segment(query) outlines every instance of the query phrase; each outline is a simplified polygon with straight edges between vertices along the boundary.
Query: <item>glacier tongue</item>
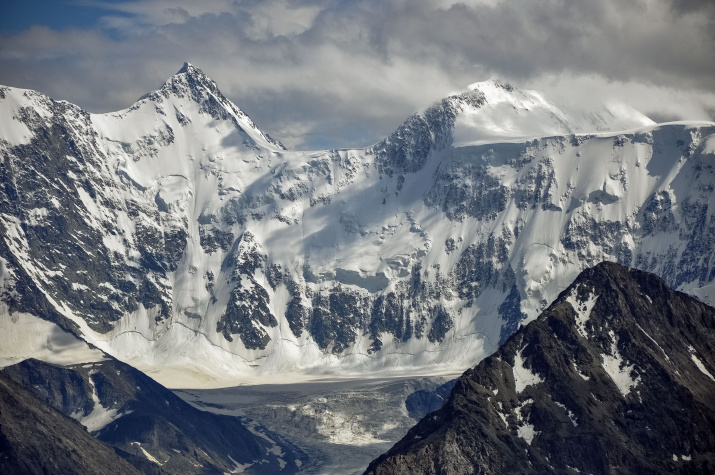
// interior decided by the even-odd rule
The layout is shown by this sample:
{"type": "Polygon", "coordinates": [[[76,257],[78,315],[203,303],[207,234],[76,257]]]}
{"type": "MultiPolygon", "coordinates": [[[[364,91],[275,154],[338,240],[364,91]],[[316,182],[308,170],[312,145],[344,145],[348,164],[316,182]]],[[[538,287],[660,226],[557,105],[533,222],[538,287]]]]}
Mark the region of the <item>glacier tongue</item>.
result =
{"type": "MultiPolygon", "coordinates": [[[[20,312],[47,319],[143,370],[170,387],[234,385],[243,382],[307,380],[339,374],[436,374],[466,369],[493,351],[521,324],[535,317],[586,267],[608,259],[660,274],[670,285],[714,303],[713,123],[675,123],[617,132],[584,133],[591,120],[565,112],[537,94],[494,81],[480,83],[413,116],[384,141],[363,149],[302,152],[286,151],[221,94],[215,83],[188,62],[176,75],[128,109],[111,114],[89,114],[75,106],[28,90],[0,88],[0,116],[3,123],[0,205],[0,318],[8,319],[20,312]]],[[[647,122],[641,116],[615,110],[605,123],[631,127],[647,122]]]]}

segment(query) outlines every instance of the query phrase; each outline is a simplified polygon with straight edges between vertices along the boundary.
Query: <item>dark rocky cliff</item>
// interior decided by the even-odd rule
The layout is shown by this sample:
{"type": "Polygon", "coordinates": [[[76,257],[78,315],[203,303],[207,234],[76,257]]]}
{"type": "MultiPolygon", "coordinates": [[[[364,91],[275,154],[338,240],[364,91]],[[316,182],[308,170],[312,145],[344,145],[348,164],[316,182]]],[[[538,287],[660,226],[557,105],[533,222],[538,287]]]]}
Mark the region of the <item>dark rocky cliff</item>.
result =
{"type": "Polygon", "coordinates": [[[120,457],[108,446],[94,438],[78,423],[49,406],[0,371],[0,473],[7,475],[20,474],[24,475],[53,473],[58,474],[139,474],[132,466],[120,457]]]}
{"type": "Polygon", "coordinates": [[[515,333],[500,350],[460,377],[445,407],[428,415],[388,452],[370,464],[367,474],[570,473],[714,473],[715,465],[715,309],[670,288],[657,276],[611,263],[602,263],[583,272],[538,319],[515,333]]]}

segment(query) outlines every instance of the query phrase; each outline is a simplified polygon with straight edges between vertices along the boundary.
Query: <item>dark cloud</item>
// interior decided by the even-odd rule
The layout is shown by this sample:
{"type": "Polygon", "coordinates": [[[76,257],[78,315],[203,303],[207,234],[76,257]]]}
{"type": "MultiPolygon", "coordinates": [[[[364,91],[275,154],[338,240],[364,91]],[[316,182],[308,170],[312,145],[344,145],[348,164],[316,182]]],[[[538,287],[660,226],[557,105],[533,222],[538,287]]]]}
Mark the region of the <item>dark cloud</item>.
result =
{"type": "Polygon", "coordinates": [[[489,76],[499,76],[523,86],[537,86],[577,98],[579,87],[588,87],[591,100],[621,99],[661,117],[704,118],[715,106],[715,44],[713,40],[714,2],[691,0],[524,0],[520,1],[378,0],[348,1],[266,0],[200,2],[159,0],[148,2],[101,3],[103,8],[113,8],[91,28],[57,29],[35,27],[0,39],[0,84],[37,89],[97,112],[128,107],[138,96],[158,87],[188,59],[217,81],[223,91],[270,133],[299,148],[369,145],[391,132],[406,116],[448,93],[489,76]]]}
{"type": "Polygon", "coordinates": [[[674,0],[672,3],[672,9],[676,12],[682,14],[694,12],[704,12],[709,15],[713,15],[713,11],[715,10],[715,3],[711,0],[674,0]]]}

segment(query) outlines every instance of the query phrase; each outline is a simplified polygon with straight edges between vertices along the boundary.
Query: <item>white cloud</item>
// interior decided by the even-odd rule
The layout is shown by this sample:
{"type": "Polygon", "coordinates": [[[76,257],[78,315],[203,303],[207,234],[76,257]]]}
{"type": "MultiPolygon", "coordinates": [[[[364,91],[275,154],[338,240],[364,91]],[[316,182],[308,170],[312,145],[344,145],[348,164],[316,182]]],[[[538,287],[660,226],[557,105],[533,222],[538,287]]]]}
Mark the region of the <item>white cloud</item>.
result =
{"type": "Polygon", "coordinates": [[[556,75],[548,74],[528,81],[528,87],[548,93],[552,97],[559,99],[564,103],[579,104],[586,108],[594,108],[607,101],[628,104],[659,122],[681,120],[715,120],[715,92],[692,90],[669,86],[661,86],[637,81],[610,81],[599,75],[584,75],[576,76],[569,74],[556,75]]]}
{"type": "Polygon", "coordinates": [[[519,85],[561,94],[566,100],[603,102],[618,99],[658,118],[706,118],[714,115],[715,71],[714,12],[709,3],[692,0],[641,0],[630,2],[611,0],[434,1],[422,0],[245,0],[204,2],[159,0],[140,2],[101,3],[107,14],[94,29],[53,31],[39,26],[10,37],[0,38],[0,84],[38,89],[58,99],[67,99],[95,112],[127,108],[138,96],[157,88],[187,60],[204,70],[232,100],[272,135],[295,147],[370,145],[387,135],[411,113],[452,92],[493,75],[519,85]]]}

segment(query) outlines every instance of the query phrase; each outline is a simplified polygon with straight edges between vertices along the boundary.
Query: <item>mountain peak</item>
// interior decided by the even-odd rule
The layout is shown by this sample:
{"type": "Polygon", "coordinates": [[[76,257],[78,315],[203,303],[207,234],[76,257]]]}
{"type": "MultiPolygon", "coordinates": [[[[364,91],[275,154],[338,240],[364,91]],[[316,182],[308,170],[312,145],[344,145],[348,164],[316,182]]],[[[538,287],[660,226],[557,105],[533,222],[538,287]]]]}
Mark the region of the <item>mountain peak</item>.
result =
{"type": "Polygon", "coordinates": [[[145,95],[140,99],[148,99],[154,101],[161,101],[172,96],[178,98],[187,98],[200,105],[200,112],[210,114],[214,119],[234,121],[237,127],[249,134],[254,141],[269,149],[286,150],[283,145],[258,128],[252,120],[230,100],[223,95],[215,81],[210,78],[199,68],[188,62],[184,62],[180,70],[166,81],[160,90],[145,95]]]}
{"type": "Polygon", "coordinates": [[[181,76],[186,77],[190,77],[194,79],[199,79],[210,82],[215,88],[215,82],[209,78],[202,70],[192,64],[188,62],[184,62],[183,66],[181,68],[173,77],[181,76]]]}
{"type": "Polygon", "coordinates": [[[477,108],[465,108],[455,122],[454,138],[453,145],[460,146],[506,140],[524,140],[536,137],[625,130],[654,124],[651,120],[633,108],[619,105],[604,105],[592,109],[561,104],[548,96],[537,91],[519,88],[498,78],[492,77],[484,81],[471,84],[467,88],[467,94],[481,94],[485,102],[477,108]]]}
{"type": "Polygon", "coordinates": [[[199,68],[188,62],[185,62],[178,72],[168,79],[164,86],[165,89],[169,85],[173,85],[178,82],[186,85],[193,89],[204,87],[214,94],[219,93],[218,87],[215,82],[211,79],[199,68]]]}
{"type": "Polygon", "coordinates": [[[190,70],[192,71],[197,69],[192,64],[188,62],[184,62],[183,66],[182,67],[176,74],[181,74],[189,72],[190,70]]]}
{"type": "Polygon", "coordinates": [[[448,146],[461,147],[503,142],[524,142],[539,137],[563,136],[571,134],[626,130],[654,124],[651,120],[632,108],[614,106],[591,110],[562,108],[537,91],[520,89],[498,78],[491,77],[486,80],[469,85],[466,90],[452,94],[410,117],[389,137],[375,146],[375,150],[379,150],[382,172],[390,174],[396,171],[410,171],[423,166],[431,150],[437,150],[448,146]]]}
{"type": "Polygon", "coordinates": [[[476,90],[480,90],[484,92],[487,90],[496,88],[501,89],[507,92],[513,92],[515,88],[511,84],[500,79],[495,77],[491,77],[487,79],[487,80],[470,84],[466,89],[470,91],[476,90]]]}

